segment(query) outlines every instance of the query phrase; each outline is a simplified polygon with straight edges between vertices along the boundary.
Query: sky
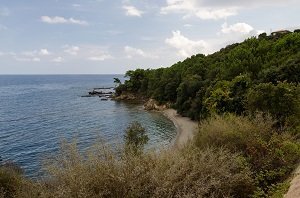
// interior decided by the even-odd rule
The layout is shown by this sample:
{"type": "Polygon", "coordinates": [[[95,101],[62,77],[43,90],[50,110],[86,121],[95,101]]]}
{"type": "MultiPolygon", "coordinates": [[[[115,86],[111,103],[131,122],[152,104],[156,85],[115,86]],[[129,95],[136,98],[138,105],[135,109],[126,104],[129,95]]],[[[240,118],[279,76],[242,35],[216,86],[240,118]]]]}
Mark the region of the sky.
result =
{"type": "Polygon", "coordinates": [[[291,30],[300,28],[300,0],[175,0],[25,0],[0,0],[0,74],[123,74],[128,70],[139,68],[152,68],[167,67],[197,53],[210,54],[230,44],[242,41],[247,38],[258,35],[263,32],[268,33],[283,29],[291,30]]]}

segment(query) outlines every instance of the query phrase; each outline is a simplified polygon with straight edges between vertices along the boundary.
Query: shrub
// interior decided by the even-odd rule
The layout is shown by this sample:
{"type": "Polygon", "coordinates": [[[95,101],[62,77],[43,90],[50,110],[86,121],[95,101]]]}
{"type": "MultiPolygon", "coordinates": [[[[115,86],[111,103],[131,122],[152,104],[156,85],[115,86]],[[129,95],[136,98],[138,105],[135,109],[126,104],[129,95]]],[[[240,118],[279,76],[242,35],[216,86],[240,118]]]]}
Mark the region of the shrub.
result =
{"type": "Polygon", "coordinates": [[[256,86],[250,90],[247,97],[248,105],[248,109],[252,112],[259,111],[266,112],[270,113],[273,117],[277,119],[280,126],[282,126],[288,122],[292,116],[297,116],[299,119],[300,113],[300,89],[299,85],[294,84],[285,82],[278,82],[277,86],[271,83],[262,83],[256,86]]]}
{"type": "Polygon", "coordinates": [[[142,152],[145,144],[147,144],[147,143],[149,139],[147,135],[146,136],[146,131],[139,122],[132,122],[128,127],[125,132],[124,138],[125,142],[125,148],[128,152],[130,150],[136,154],[142,152]]]}
{"type": "Polygon", "coordinates": [[[21,173],[22,175],[22,170],[17,166],[14,164],[10,162],[6,163],[4,163],[4,164],[0,166],[0,198],[1,196],[1,195],[6,198],[14,197],[19,189],[21,188],[23,177],[22,179],[21,173]]]}
{"type": "Polygon", "coordinates": [[[48,168],[51,178],[47,184],[44,184],[40,193],[42,197],[114,197],[220,197],[233,196],[246,197],[254,191],[254,181],[251,177],[251,173],[245,164],[245,160],[239,154],[233,154],[226,149],[216,148],[217,149],[209,148],[202,150],[198,148],[191,146],[178,150],[167,150],[160,153],[150,152],[139,155],[124,153],[117,155],[107,148],[103,146],[97,146],[85,156],[79,155],[74,145],[65,146],[66,150],[62,152],[60,156],[55,159],[48,168]]]}
{"type": "Polygon", "coordinates": [[[211,146],[224,147],[228,148],[233,152],[241,152],[249,164],[250,167],[253,172],[257,186],[261,188],[263,191],[267,191],[269,186],[278,182],[283,182],[295,167],[300,156],[300,146],[287,132],[283,131],[279,133],[273,128],[274,122],[270,117],[265,117],[258,115],[252,119],[245,117],[239,117],[232,115],[228,115],[224,117],[216,116],[201,124],[199,131],[195,138],[195,143],[198,147],[203,149],[211,146]]]}
{"type": "Polygon", "coordinates": [[[165,153],[160,157],[158,165],[158,170],[155,175],[159,182],[156,197],[247,197],[252,193],[255,186],[252,178],[251,177],[251,173],[246,164],[244,158],[237,154],[231,153],[227,149],[219,148],[208,148],[201,150],[192,146],[189,146],[178,152],[165,153]]]}

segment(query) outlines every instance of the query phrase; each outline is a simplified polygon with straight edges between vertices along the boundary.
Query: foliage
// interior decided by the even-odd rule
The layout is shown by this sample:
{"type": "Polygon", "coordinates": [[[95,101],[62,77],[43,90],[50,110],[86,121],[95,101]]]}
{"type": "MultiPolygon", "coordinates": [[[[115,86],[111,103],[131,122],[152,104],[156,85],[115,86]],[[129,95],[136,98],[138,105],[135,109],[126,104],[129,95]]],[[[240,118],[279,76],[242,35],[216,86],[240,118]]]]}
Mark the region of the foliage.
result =
{"type": "Polygon", "coordinates": [[[159,153],[153,152],[143,153],[140,155],[129,154],[123,151],[117,154],[110,149],[102,145],[96,145],[84,155],[79,154],[75,144],[65,145],[60,155],[52,160],[48,167],[49,172],[51,179],[45,183],[40,183],[38,188],[32,191],[38,192],[41,197],[55,198],[82,197],[238,197],[247,197],[254,189],[254,181],[251,177],[251,171],[245,166],[243,158],[239,154],[234,154],[225,149],[213,148],[209,148],[202,150],[193,146],[187,147],[181,150],[166,150],[159,153]]]}
{"type": "Polygon", "coordinates": [[[240,152],[245,158],[250,168],[253,173],[257,188],[264,194],[268,193],[270,187],[284,181],[293,170],[299,161],[300,155],[300,144],[295,141],[286,131],[278,131],[273,127],[274,123],[270,117],[258,114],[253,118],[243,117],[239,117],[232,115],[228,115],[224,117],[216,116],[211,118],[200,125],[199,133],[195,137],[195,143],[198,147],[203,149],[209,147],[214,146],[222,148],[224,147],[233,152],[240,152]]]}
{"type": "Polygon", "coordinates": [[[295,138],[300,138],[300,50],[300,32],[296,29],[294,33],[278,34],[274,35],[260,34],[258,38],[252,37],[240,43],[230,45],[213,54],[207,56],[199,54],[177,63],[168,68],[151,69],[130,71],[129,80],[120,85],[123,91],[130,91],[137,94],[142,94],[155,99],[161,103],[173,103],[179,114],[201,121],[200,133],[195,138],[196,144],[201,150],[212,146],[220,148],[225,147],[234,153],[241,153],[252,172],[255,181],[256,189],[253,193],[254,197],[276,196],[277,192],[281,193],[281,185],[294,168],[300,156],[299,144],[295,138]],[[258,117],[256,112],[261,112],[258,117]]]}
{"type": "Polygon", "coordinates": [[[295,33],[284,34],[277,36],[269,36],[265,34],[261,34],[258,38],[254,37],[246,40],[242,43],[230,45],[216,53],[206,56],[202,54],[195,55],[181,62],[175,64],[168,68],[150,69],[145,70],[139,69],[132,71],[127,71],[126,76],[130,78],[118,87],[118,94],[128,91],[144,95],[155,99],[161,103],[172,102],[181,115],[187,116],[195,120],[202,120],[208,117],[212,114],[234,113],[238,115],[244,115],[250,113],[255,109],[262,111],[271,113],[274,117],[278,118],[281,123],[288,121],[297,121],[297,119],[290,119],[297,117],[297,103],[299,107],[299,92],[298,92],[300,72],[300,33],[296,30],[295,33]],[[261,98],[268,105],[258,104],[254,95],[262,93],[263,87],[273,89],[265,92],[261,98]],[[284,107],[290,104],[294,104],[289,106],[289,114],[284,107]],[[276,101],[279,102],[278,108],[273,108],[276,101]],[[274,94],[280,94],[277,96],[273,99],[274,94]],[[286,91],[290,88],[290,94],[286,91]],[[278,109],[280,111],[275,114],[278,109]],[[286,95],[288,96],[283,100],[286,95]]]}
{"type": "Polygon", "coordinates": [[[132,122],[128,127],[125,132],[124,138],[125,142],[125,146],[126,150],[128,150],[132,151],[136,154],[142,152],[145,144],[147,144],[147,143],[149,139],[147,135],[146,136],[146,131],[139,122],[132,122]]]}
{"type": "Polygon", "coordinates": [[[23,178],[22,173],[23,172],[21,168],[15,164],[10,162],[6,162],[1,165],[0,166],[0,197],[7,198],[11,198],[16,196],[19,192],[25,190],[21,188],[25,187],[24,186],[25,179],[23,178]]]}
{"type": "Polygon", "coordinates": [[[116,86],[117,86],[121,84],[121,80],[118,78],[114,78],[114,82],[116,86]]]}
{"type": "Polygon", "coordinates": [[[247,97],[248,105],[248,109],[253,112],[258,111],[269,112],[272,116],[278,120],[281,126],[286,123],[287,119],[294,115],[295,116],[300,117],[300,86],[298,85],[285,82],[278,82],[277,86],[271,83],[262,83],[251,88],[248,93],[247,97]]]}

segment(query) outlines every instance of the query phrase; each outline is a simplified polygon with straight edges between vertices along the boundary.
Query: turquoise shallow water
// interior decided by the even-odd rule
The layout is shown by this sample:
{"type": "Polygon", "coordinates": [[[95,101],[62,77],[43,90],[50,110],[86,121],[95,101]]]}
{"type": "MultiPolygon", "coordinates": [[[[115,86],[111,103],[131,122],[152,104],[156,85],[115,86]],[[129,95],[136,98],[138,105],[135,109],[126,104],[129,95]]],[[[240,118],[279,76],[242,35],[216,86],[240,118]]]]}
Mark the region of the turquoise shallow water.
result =
{"type": "Polygon", "coordinates": [[[30,177],[37,177],[41,175],[41,162],[44,156],[54,154],[58,151],[60,142],[64,139],[69,140],[76,139],[80,150],[82,151],[88,148],[100,137],[113,146],[117,143],[122,142],[124,131],[130,122],[139,120],[146,129],[150,140],[146,148],[156,148],[169,145],[176,135],[176,129],[172,122],[159,113],[144,111],[140,105],[111,101],[102,101],[97,97],[86,98],[80,96],[85,95],[95,87],[109,86],[113,86],[113,77],[123,78],[117,75],[37,75],[15,76],[11,75],[3,76],[0,75],[0,155],[3,161],[12,161],[18,164],[25,170],[25,174],[30,177]]]}

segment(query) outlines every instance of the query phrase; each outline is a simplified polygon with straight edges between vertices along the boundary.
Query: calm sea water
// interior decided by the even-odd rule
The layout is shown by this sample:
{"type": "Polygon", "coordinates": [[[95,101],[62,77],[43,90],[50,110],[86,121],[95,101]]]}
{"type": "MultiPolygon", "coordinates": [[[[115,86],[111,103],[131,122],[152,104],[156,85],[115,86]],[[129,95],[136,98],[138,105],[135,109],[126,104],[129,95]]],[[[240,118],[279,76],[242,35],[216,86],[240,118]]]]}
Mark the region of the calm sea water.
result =
{"type": "Polygon", "coordinates": [[[172,122],[159,113],[147,112],[139,105],[130,104],[121,102],[109,101],[102,101],[97,97],[86,98],[80,96],[85,95],[95,87],[113,86],[113,77],[123,78],[117,75],[37,75],[14,76],[12,75],[3,76],[0,75],[0,155],[3,161],[9,160],[15,162],[25,170],[25,174],[30,177],[38,177],[41,173],[41,166],[43,157],[50,154],[55,154],[58,150],[61,141],[76,139],[80,150],[83,151],[93,144],[97,139],[102,138],[109,144],[113,145],[122,141],[125,128],[133,121],[139,121],[146,129],[150,140],[147,146],[149,148],[168,146],[176,134],[176,129],[172,122]]]}

